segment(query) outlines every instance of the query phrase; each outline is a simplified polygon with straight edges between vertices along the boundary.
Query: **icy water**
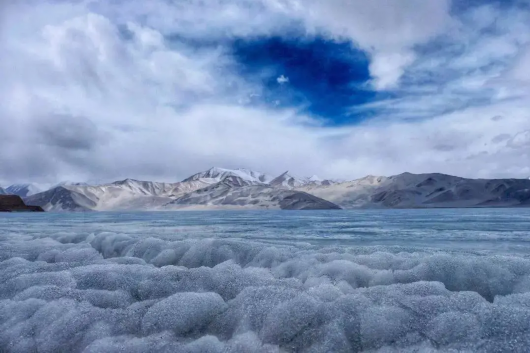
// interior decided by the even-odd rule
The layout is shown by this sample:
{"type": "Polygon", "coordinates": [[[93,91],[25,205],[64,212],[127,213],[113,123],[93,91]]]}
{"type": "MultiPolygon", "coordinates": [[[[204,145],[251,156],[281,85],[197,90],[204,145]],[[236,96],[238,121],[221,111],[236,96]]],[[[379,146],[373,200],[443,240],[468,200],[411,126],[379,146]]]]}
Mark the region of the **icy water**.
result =
{"type": "Polygon", "coordinates": [[[530,209],[453,209],[449,210],[414,210],[209,212],[52,214],[0,214],[0,352],[356,352],[363,351],[402,352],[530,352],[530,209]]]}

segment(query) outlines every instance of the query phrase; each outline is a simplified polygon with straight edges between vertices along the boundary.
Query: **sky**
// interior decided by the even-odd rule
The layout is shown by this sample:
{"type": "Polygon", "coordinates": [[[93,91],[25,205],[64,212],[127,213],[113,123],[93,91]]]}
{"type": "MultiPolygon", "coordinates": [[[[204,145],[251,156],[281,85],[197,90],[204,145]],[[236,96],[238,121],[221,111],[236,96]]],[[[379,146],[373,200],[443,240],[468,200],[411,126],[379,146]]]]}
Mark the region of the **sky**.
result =
{"type": "Polygon", "coordinates": [[[295,175],[352,180],[367,175],[393,175],[405,172],[419,173],[438,172],[474,178],[530,177],[530,0],[482,0],[230,0],[21,0],[0,3],[0,185],[25,182],[50,183],[62,181],[109,181],[127,178],[173,182],[211,167],[248,168],[276,175],[288,170],[295,175]]]}

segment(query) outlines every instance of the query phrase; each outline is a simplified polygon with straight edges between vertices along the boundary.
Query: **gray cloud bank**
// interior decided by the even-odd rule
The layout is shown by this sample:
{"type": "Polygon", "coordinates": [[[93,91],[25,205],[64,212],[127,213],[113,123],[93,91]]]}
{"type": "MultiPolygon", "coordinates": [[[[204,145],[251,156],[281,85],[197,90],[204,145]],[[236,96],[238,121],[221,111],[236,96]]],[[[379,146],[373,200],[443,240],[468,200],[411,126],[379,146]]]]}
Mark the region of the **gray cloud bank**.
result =
{"type": "Polygon", "coordinates": [[[151,2],[148,7],[142,2],[54,2],[30,0],[4,5],[0,43],[3,58],[0,62],[0,183],[33,182],[51,183],[63,180],[121,179],[126,177],[173,181],[213,166],[245,167],[277,174],[287,170],[300,175],[319,175],[329,178],[351,179],[369,174],[386,175],[408,172],[441,172],[469,177],[528,177],[530,161],[527,139],[530,126],[528,105],[529,11],[484,4],[456,18],[446,0],[403,0],[400,6],[390,6],[380,1],[307,1],[303,7],[290,0],[232,1],[151,2]],[[323,127],[320,119],[300,114],[297,107],[281,110],[243,104],[249,96],[264,89],[248,82],[234,70],[233,59],[222,46],[206,50],[188,45],[186,41],[283,34],[293,22],[303,26],[308,36],[318,34],[331,39],[347,40],[369,54],[372,89],[394,92],[399,98],[353,109],[377,109],[376,117],[357,126],[323,127]],[[442,37],[455,46],[441,45],[442,50],[429,55],[418,49],[442,37]],[[468,47],[468,52],[458,52],[458,45],[468,47]],[[373,30],[374,18],[381,25],[373,30]]]}

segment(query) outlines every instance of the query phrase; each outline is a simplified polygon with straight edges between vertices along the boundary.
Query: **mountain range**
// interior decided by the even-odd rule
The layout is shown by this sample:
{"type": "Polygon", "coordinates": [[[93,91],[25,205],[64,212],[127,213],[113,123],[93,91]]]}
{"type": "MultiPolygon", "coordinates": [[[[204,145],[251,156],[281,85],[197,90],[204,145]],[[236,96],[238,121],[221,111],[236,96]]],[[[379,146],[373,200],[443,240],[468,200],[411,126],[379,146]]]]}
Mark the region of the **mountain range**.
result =
{"type": "Polygon", "coordinates": [[[322,180],[315,176],[308,178],[298,178],[286,172],[276,177],[246,169],[211,168],[175,183],[164,183],[127,179],[107,184],[91,185],[83,183],[62,183],[42,192],[32,184],[14,185],[0,190],[0,194],[12,194],[21,196],[27,205],[40,206],[47,211],[160,211],[183,210],[252,209],[282,209],[287,210],[377,208],[432,208],[455,207],[521,207],[530,206],[530,179],[470,179],[437,173],[423,174],[404,173],[396,176],[370,176],[350,181],[322,180]]]}
{"type": "Polygon", "coordinates": [[[6,194],[15,195],[22,197],[25,197],[33,195],[43,191],[39,186],[32,184],[16,184],[8,187],[4,190],[6,194]]]}

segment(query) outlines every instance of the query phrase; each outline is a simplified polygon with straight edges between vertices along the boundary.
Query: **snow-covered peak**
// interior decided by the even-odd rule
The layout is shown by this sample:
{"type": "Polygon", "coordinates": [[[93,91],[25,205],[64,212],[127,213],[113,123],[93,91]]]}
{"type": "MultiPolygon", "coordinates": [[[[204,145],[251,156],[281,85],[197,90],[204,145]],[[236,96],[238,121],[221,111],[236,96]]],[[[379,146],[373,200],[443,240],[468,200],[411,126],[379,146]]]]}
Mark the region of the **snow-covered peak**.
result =
{"type": "Polygon", "coordinates": [[[185,182],[194,181],[207,179],[214,180],[218,182],[230,176],[237,177],[249,182],[258,183],[268,183],[272,178],[265,174],[260,172],[242,168],[238,169],[228,169],[215,167],[203,172],[197,173],[188,178],[183,181],[185,182]]]}
{"type": "Polygon", "coordinates": [[[123,188],[128,189],[128,190],[138,194],[149,194],[146,189],[149,188],[149,184],[153,183],[143,182],[131,179],[124,179],[126,180],[122,180],[114,182],[111,185],[123,188]]]}
{"type": "Polygon", "coordinates": [[[316,175],[314,175],[306,179],[310,182],[319,182],[324,181],[316,175]]]}
{"type": "Polygon", "coordinates": [[[110,184],[117,186],[129,186],[129,187],[133,186],[137,186],[142,184],[144,182],[136,180],[127,178],[129,179],[127,179],[116,181],[110,184]]]}
{"type": "Polygon", "coordinates": [[[176,186],[176,184],[170,183],[166,183],[146,181],[142,181],[131,179],[124,179],[126,180],[117,181],[109,185],[104,185],[101,187],[106,187],[110,186],[115,187],[129,191],[135,194],[144,195],[148,195],[157,196],[164,195],[168,194],[172,192],[176,186]]]}
{"type": "Polygon", "coordinates": [[[297,178],[291,175],[290,175],[288,171],[287,171],[282,174],[274,179],[269,183],[272,186],[283,187],[287,187],[294,188],[303,186],[307,184],[307,180],[301,179],[302,178],[297,178]]]}
{"type": "Polygon", "coordinates": [[[377,176],[369,175],[364,177],[353,181],[354,182],[358,184],[369,185],[375,185],[380,184],[388,179],[387,177],[381,176],[377,176]]]}
{"type": "Polygon", "coordinates": [[[265,184],[259,181],[248,180],[237,176],[230,175],[225,177],[220,181],[220,184],[223,184],[232,187],[240,187],[256,185],[261,185],[265,184]]]}
{"type": "Polygon", "coordinates": [[[8,194],[17,195],[21,197],[25,197],[34,195],[43,191],[43,189],[34,184],[14,184],[5,189],[5,192],[8,194]]]}
{"type": "Polygon", "coordinates": [[[65,186],[88,186],[89,184],[82,182],[64,181],[62,181],[55,185],[50,188],[51,189],[56,188],[54,187],[65,186]]]}

